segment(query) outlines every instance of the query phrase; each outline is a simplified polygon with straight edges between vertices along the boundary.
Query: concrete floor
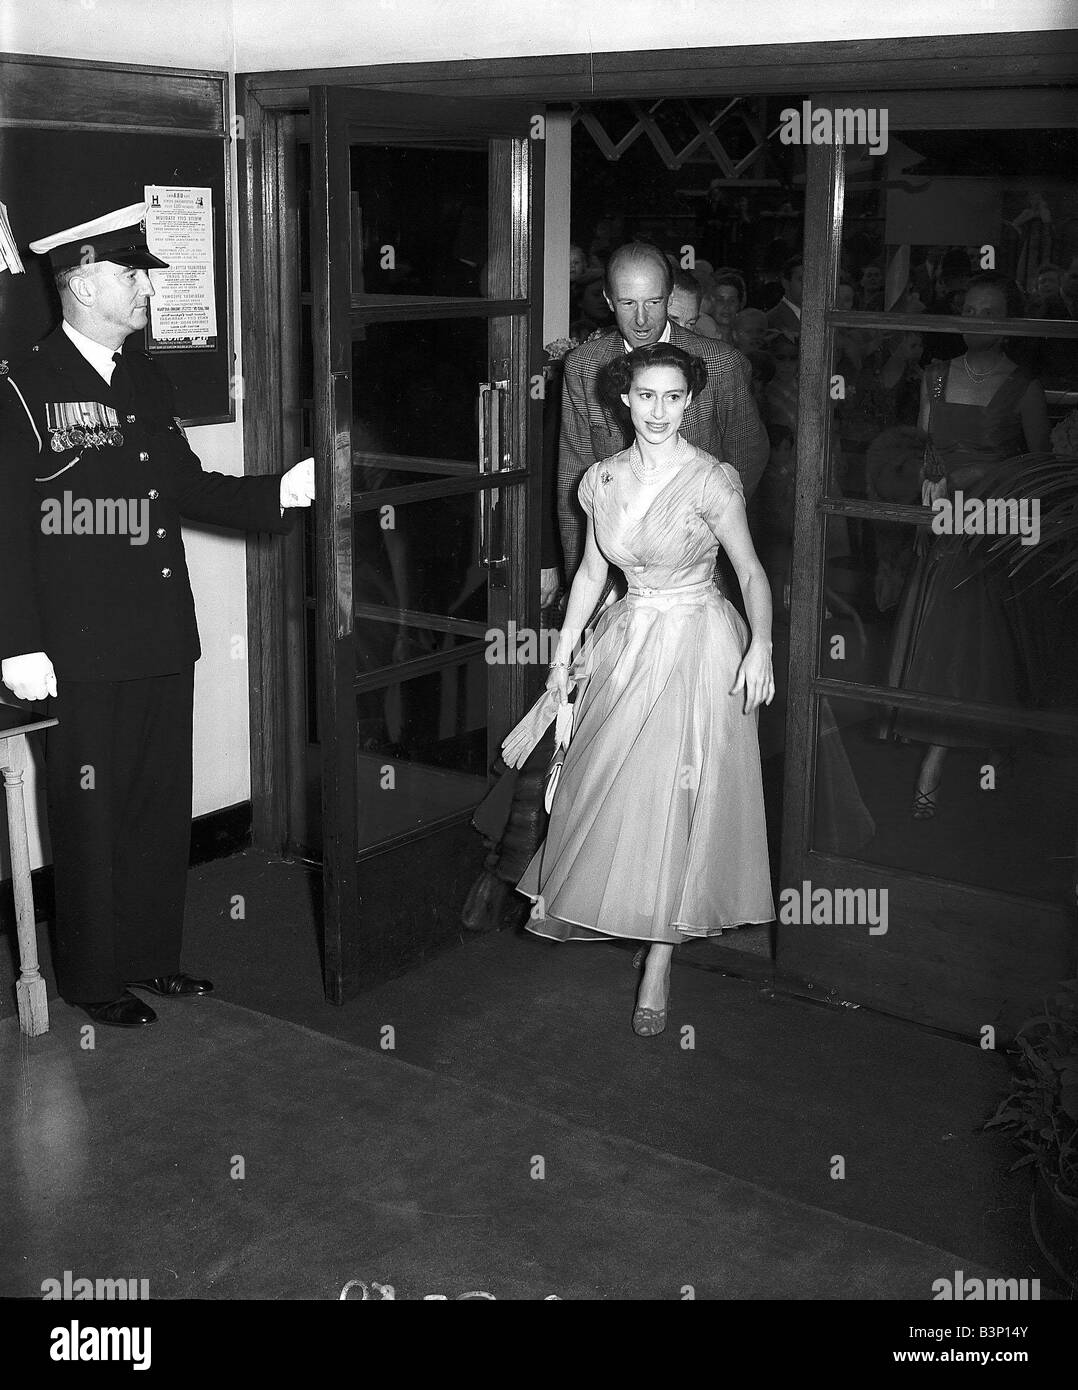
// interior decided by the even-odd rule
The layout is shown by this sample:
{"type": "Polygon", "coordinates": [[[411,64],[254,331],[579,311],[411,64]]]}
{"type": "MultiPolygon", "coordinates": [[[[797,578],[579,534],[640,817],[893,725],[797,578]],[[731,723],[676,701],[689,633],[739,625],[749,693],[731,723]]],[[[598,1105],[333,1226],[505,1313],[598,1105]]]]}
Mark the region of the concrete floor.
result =
{"type": "MultiPolygon", "coordinates": [[[[757,1185],[784,1198],[914,1239],[1010,1277],[1039,1277],[1047,1290],[1053,1281],[1028,1232],[1029,1173],[1006,1174],[1015,1155],[1005,1140],[980,1130],[1006,1084],[1007,1062],[997,1055],[863,1010],[825,1008],[710,969],[707,944],[688,947],[672,978],[671,1026],[659,1040],[638,1040],[628,1029],[636,980],[627,951],[613,946],[560,946],[510,931],[461,940],[406,976],[376,987],[339,1009],[324,1001],[314,903],[318,884],[308,868],[250,851],[195,868],[191,874],[184,966],[216,980],[216,997],[383,1055],[389,1025],[396,1057],[428,1073],[511,1102],[526,1102],[567,1121],[757,1185]],[[244,898],[245,918],[234,921],[230,907],[237,893],[244,898]]],[[[9,962],[4,959],[0,1013],[13,1013],[9,962]]],[[[154,1031],[158,1048],[170,1027],[165,1016],[154,1031]]],[[[68,1006],[54,999],[59,1021],[68,1006]]]]}

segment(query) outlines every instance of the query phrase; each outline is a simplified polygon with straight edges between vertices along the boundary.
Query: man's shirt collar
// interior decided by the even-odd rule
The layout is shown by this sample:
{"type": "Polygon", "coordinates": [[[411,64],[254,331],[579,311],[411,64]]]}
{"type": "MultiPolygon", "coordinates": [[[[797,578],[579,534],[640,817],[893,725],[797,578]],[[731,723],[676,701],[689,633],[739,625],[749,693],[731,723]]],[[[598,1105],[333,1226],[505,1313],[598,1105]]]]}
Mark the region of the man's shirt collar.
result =
{"type": "Polygon", "coordinates": [[[784,295],[782,301],[782,303],[788,306],[794,313],[800,322],[801,317],[801,307],[793,303],[788,297],[784,295]]]}
{"type": "Polygon", "coordinates": [[[104,379],[106,384],[110,384],[115,367],[113,350],[89,338],[65,320],[62,325],[64,332],[83,357],[104,379]]]}

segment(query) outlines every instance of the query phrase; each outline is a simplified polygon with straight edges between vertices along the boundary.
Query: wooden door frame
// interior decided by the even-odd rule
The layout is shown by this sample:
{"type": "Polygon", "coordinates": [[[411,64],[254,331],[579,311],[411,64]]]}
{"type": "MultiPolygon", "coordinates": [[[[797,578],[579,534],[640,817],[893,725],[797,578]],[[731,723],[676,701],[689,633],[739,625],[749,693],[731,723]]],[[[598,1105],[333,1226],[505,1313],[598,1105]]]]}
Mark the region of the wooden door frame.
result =
{"type": "MultiPolygon", "coordinates": [[[[242,146],[240,187],[241,301],[244,389],[243,434],[247,472],[278,472],[294,460],[285,458],[281,342],[284,229],[278,197],[287,150],[282,126],[289,117],[310,111],[310,86],[352,86],[470,97],[510,96],[535,101],[538,112],[549,103],[658,96],[831,92],[1065,87],[1072,82],[1078,56],[1078,35],[1071,30],[806,43],[453,61],[243,73],[236,77],[236,102],[242,146]]],[[[253,838],[255,845],[275,854],[284,851],[288,835],[288,665],[284,557],[279,547],[249,542],[247,564],[253,838]]],[[[806,341],[823,340],[822,311],[805,315],[806,341]]]]}

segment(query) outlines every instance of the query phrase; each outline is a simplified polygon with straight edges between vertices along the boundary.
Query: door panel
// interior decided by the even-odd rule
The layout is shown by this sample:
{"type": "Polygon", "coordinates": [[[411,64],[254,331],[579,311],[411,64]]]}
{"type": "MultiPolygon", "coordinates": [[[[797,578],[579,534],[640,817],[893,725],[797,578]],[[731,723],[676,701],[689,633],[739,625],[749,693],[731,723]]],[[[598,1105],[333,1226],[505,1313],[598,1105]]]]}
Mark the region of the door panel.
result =
{"type": "Polygon", "coordinates": [[[488,767],[526,697],[526,672],[487,663],[488,631],[526,623],[538,561],[533,513],[541,422],[528,388],[540,320],[531,297],[536,205],[541,206],[541,144],[531,141],[531,112],[515,105],[320,88],[312,92],[312,286],[310,330],[314,346],[315,439],[319,485],[316,582],[320,664],[327,995],[337,1001],[408,966],[457,931],[461,896],[450,885],[479,867],[480,840],[460,831],[486,790],[488,767]]]}
{"type": "MultiPolygon", "coordinates": [[[[964,356],[995,336],[1003,340],[999,392],[1012,365],[1039,384],[1059,453],[1066,452],[1065,421],[1078,401],[1078,321],[1043,311],[1034,299],[1037,266],[1071,258],[1078,205],[1078,138],[1073,111],[1050,95],[1013,93],[986,104],[938,92],[927,105],[917,94],[891,94],[889,151],[877,157],[861,146],[810,148],[793,567],[790,740],[781,880],[784,890],[824,890],[815,921],[792,898],[778,926],[777,969],[785,980],[969,1035],[992,1023],[1006,1035],[1074,965],[1075,844],[1078,821],[1078,600],[1045,584],[1055,557],[1029,532],[1021,581],[993,558],[997,535],[957,537],[967,567],[948,585],[922,583],[942,525],[921,501],[923,394],[940,386],[950,414],[933,413],[935,441],[953,468],[989,466],[1052,446],[1028,415],[970,405],[977,381],[964,356]],[[976,271],[992,268],[1016,279],[1020,289],[1002,319],[963,319],[965,288],[976,271]],[[916,778],[928,747],[946,748],[937,812],[930,820],[911,815],[916,778]],[[886,930],[834,920],[840,895],[887,891],[886,930]],[[1050,206],[1047,219],[1032,202],[1033,191],[1050,206]]],[[[862,98],[820,96],[813,108],[872,106],[862,98]]]]}

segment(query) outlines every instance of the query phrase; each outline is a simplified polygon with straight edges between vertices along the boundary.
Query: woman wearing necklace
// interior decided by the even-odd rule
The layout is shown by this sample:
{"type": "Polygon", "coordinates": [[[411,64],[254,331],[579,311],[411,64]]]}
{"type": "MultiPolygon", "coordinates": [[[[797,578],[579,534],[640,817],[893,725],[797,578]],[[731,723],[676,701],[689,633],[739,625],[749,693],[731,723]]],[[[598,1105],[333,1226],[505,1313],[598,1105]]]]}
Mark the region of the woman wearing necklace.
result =
{"type": "MultiPolygon", "coordinates": [[[[1012,705],[1029,700],[1032,668],[1030,645],[1013,588],[1005,576],[985,569],[981,556],[972,553],[962,535],[940,535],[922,545],[899,606],[889,677],[890,685],[970,702],[1012,705]]],[[[961,357],[929,367],[922,388],[920,427],[929,437],[936,467],[927,467],[922,500],[929,506],[934,499],[977,488],[990,468],[1025,453],[1048,451],[1050,430],[1043,388],[1009,357],[1005,338],[969,330],[963,334],[966,350],[961,357]]],[[[929,819],[936,814],[946,754],[949,747],[989,747],[1006,739],[1006,731],[941,716],[899,710],[892,719],[895,736],[927,745],[918,775],[912,808],[915,819],[929,819]]],[[[1013,318],[1023,312],[1016,286],[1000,274],[988,273],[972,279],[963,302],[963,318],[1013,318]]]]}
{"type": "Polygon", "coordinates": [[[579,499],[588,519],[585,555],[575,577],[546,688],[563,702],[577,685],[573,730],[552,806],[548,833],[517,887],[534,901],[529,930],[561,941],[631,938],[649,947],[632,1024],[639,1036],[654,1036],[665,1028],[671,957],[676,943],[773,918],[757,730],[757,708],[773,698],[770,590],[750,537],[738,472],[684,441],[678,432],[686,406],[708,381],[704,362],[673,345],[660,343],[630,352],[610,365],[612,385],[628,408],[637,439],[630,448],[591,467],[579,482],[579,499]],[[738,576],[752,632],[713,581],[718,545],[725,549],[738,576]],[[574,662],[573,653],[605,586],[611,564],[625,572],[628,594],[603,612],[574,662]]]}

